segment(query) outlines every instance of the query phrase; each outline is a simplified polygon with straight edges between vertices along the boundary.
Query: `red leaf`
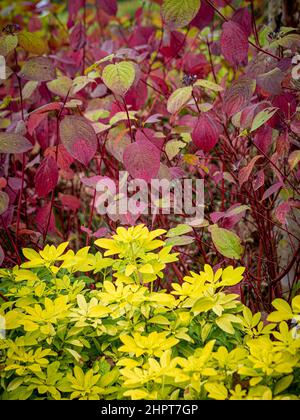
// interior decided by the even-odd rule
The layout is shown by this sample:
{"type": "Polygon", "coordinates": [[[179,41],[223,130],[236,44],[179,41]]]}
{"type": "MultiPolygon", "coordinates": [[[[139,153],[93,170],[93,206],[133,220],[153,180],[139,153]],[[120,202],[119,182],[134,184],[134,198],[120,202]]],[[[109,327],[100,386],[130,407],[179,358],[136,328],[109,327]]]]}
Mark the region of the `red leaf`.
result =
{"type": "Polygon", "coordinates": [[[50,233],[54,233],[56,232],[55,221],[53,210],[52,208],[51,212],[51,216],[50,213],[51,203],[48,203],[42,207],[38,209],[35,219],[38,231],[44,234],[47,228],[48,227],[48,232],[50,233]],[[50,214],[50,221],[49,226],[46,225],[48,225],[49,216],[50,214]]]}
{"type": "MultiPolygon", "coordinates": [[[[74,162],[74,158],[69,154],[64,146],[65,145],[60,144],[58,147],[58,155],[57,164],[59,169],[65,170],[69,170],[70,166],[74,162]]],[[[53,146],[52,147],[48,147],[45,151],[45,156],[51,156],[55,159],[56,152],[56,148],[57,147],[53,146]]]]}
{"type": "Polygon", "coordinates": [[[277,207],[275,211],[275,215],[278,221],[282,224],[286,224],[287,222],[286,218],[291,208],[290,203],[288,202],[283,202],[277,207]]]}
{"type": "Polygon", "coordinates": [[[101,238],[106,236],[108,232],[108,229],[106,228],[100,228],[95,232],[94,231],[93,236],[97,238],[101,238]]]}
{"type": "Polygon", "coordinates": [[[35,179],[36,191],[39,197],[44,197],[48,195],[56,186],[58,181],[58,168],[56,162],[54,158],[50,156],[45,158],[42,162],[37,171],[35,175],[35,179]]]}
{"type": "Polygon", "coordinates": [[[214,10],[206,1],[202,1],[201,4],[200,8],[197,14],[194,18],[190,23],[191,25],[197,27],[201,31],[204,27],[208,26],[213,19],[214,15],[214,10]]]}
{"type": "Polygon", "coordinates": [[[139,110],[144,106],[148,96],[148,92],[147,85],[140,80],[137,84],[136,86],[132,86],[126,94],[125,96],[125,100],[127,105],[131,105],[131,109],[134,110],[139,110]]]}
{"type": "Polygon", "coordinates": [[[238,175],[239,185],[241,186],[246,182],[247,182],[250,176],[256,162],[256,161],[262,157],[262,155],[257,155],[250,161],[248,165],[240,170],[238,175]]]}
{"type": "Polygon", "coordinates": [[[254,137],[254,144],[255,144],[265,153],[267,153],[272,143],[272,135],[273,131],[271,127],[267,125],[264,125],[257,130],[254,137]]]}
{"type": "Polygon", "coordinates": [[[223,29],[220,40],[222,53],[228,62],[235,67],[237,67],[241,65],[245,66],[248,61],[248,51],[249,45],[247,36],[241,26],[233,21],[229,21],[224,23],[222,27],[223,29]]]}
{"type": "Polygon", "coordinates": [[[261,202],[268,198],[275,193],[277,193],[278,190],[284,186],[282,182],[278,182],[276,183],[267,189],[263,195],[261,202]]]}
{"type": "Polygon", "coordinates": [[[135,138],[136,138],[136,142],[140,142],[144,140],[145,141],[149,141],[156,147],[160,150],[162,150],[165,141],[164,138],[160,138],[155,136],[156,132],[154,130],[147,128],[142,128],[144,129],[139,129],[137,130],[135,138]]]}
{"type": "Polygon", "coordinates": [[[102,10],[107,14],[110,16],[115,16],[117,13],[118,8],[117,1],[115,0],[97,0],[97,7],[101,10],[102,10]]]}
{"type": "Polygon", "coordinates": [[[203,54],[196,54],[188,53],[183,56],[182,62],[184,67],[184,71],[185,73],[194,75],[201,79],[206,77],[211,69],[211,67],[206,58],[203,54]]]}
{"type": "Polygon", "coordinates": [[[59,198],[63,206],[72,211],[75,212],[81,207],[81,203],[80,199],[75,196],[67,194],[59,194],[59,198]]]}
{"type": "Polygon", "coordinates": [[[233,15],[232,17],[232,21],[239,24],[242,29],[245,33],[248,38],[251,34],[252,30],[252,21],[251,16],[248,9],[245,7],[246,8],[241,8],[236,10],[233,15]]]}
{"type": "Polygon", "coordinates": [[[72,157],[73,157],[86,166],[88,165],[94,156],[97,150],[97,138],[94,130],[91,125],[87,122],[85,118],[76,116],[66,116],[62,121],[60,125],[60,136],[63,144],[72,157]]]}
{"type": "Polygon", "coordinates": [[[250,101],[255,90],[256,84],[255,80],[251,79],[247,77],[242,77],[237,80],[225,91],[224,98],[224,110],[229,117],[242,110],[250,101]]]}
{"type": "Polygon", "coordinates": [[[218,140],[222,130],[221,125],[212,117],[209,114],[205,113],[200,116],[194,129],[192,133],[192,139],[194,143],[195,143],[197,147],[205,152],[209,152],[216,144],[218,140]]]}
{"type": "Polygon", "coordinates": [[[150,75],[150,77],[151,79],[161,92],[163,95],[167,96],[169,93],[169,88],[164,79],[154,75],[150,75]]]}
{"type": "Polygon", "coordinates": [[[264,185],[265,178],[264,174],[264,170],[263,169],[258,172],[256,177],[253,181],[252,183],[254,191],[256,191],[261,187],[264,185]]]}
{"type": "Polygon", "coordinates": [[[40,107],[32,112],[31,112],[29,116],[27,125],[29,134],[32,135],[34,131],[45,118],[47,118],[48,113],[55,110],[59,110],[60,109],[62,104],[59,102],[53,102],[40,107]]]}
{"type": "Polygon", "coordinates": [[[83,48],[85,41],[84,31],[84,27],[81,22],[80,22],[76,24],[72,30],[70,37],[70,45],[73,50],[76,51],[81,50],[79,49],[83,48]]]}
{"type": "Polygon", "coordinates": [[[142,179],[149,183],[152,179],[156,177],[158,173],[160,165],[160,155],[159,151],[153,144],[148,141],[144,140],[139,140],[141,141],[130,144],[126,147],[124,151],[123,158],[124,164],[126,169],[133,178],[142,179]]]}
{"type": "Polygon", "coordinates": [[[4,260],[5,256],[3,249],[0,244],[0,266],[1,266],[4,260]]]}
{"type": "Polygon", "coordinates": [[[68,7],[69,17],[72,21],[73,20],[76,18],[77,14],[79,11],[82,6],[83,8],[84,0],[68,0],[68,7]]]}

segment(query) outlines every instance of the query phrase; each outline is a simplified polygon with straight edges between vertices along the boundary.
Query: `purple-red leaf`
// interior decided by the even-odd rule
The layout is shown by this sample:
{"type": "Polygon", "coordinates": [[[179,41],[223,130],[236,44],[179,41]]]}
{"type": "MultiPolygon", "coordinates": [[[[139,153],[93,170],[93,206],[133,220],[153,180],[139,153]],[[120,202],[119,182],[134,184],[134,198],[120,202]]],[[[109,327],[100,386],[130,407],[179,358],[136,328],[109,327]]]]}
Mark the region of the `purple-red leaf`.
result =
{"type": "Polygon", "coordinates": [[[277,207],[275,211],[275,215],[278,221],[283,225],[287,223],[287,222],[286,218],[291,208],[291,206],[289,202],[283,202],[277,207]]]}
{"type": "Polygon", "coordinates": [[[1,266],[4,260],[5,256],[3,249],[0,244],[0,266],[1,266]]]}
{"type": "Polygon", "coordinates": [[[110,16],[115,16],[117,13],[118,8],[117,1],[118,0],[97,0],[97,7],[101,10],[102,10],[107,14],[110,16]]]}
{"type": "Polygon", "coordinates": [[[59,194],[59,198],[62,204],[65,208],[74,212],[78,211],[79,210],[81,206],[81,202],[79,198],[75,196],[68,194],[59,194]]]}
{"type": "Polygon", "coordinates": [[[261,187],[264,185],[265,178],[264,171],[263,169],[259,171],[256,176],[252,183],[254,191],[256,191],[261,187]]]}
{"type": "Polygon", "coordinates": [[[200,116],[192,133],[192,139],[194,143],[197,147],[205,152],[209,152],[216,144],[222,131],[222,127],[213,117],[206,113],[205,113],[200,116]]]}
{"type": "Polygon", "coordinates": [[[252,30],[252,22],[251,15],[248,9],[245,7],[246,8],[241,8],[236,10],[233,15],[232,17],[232,21],[239,24],[242,29],[245,33],[248,38],[251,34],[252,30]]]}
{"type": "Polygon", "coordinates": [[[248,50],[249,46],[248,39],[246,34],[240,25],[232,21],[224,23],[222,27],[223,29],[220,41],[221,47],[221,51],[225,58],[229,63],[235,67],[237,67],[241,65],[245,66],[248,61],[248,50]]]}
{"type": "Polygon", "coordinates": [[[214,15],[214,10],[211,6],[210,4],[205,1],[202,1],[201,4],[200,8],[197,14],[191,22],[190,25],[197,27],[201,31],[204,27],[208,26],[213,19],[214,15]]]}
{"type": "Polygon", "coordinates": [[[57,184],[58,180],[58,168],[55,159],[50,156],[44,159],[38,169],[35,176],[35,185],[36,191],[39,197],[44,197],[48,195],[52,191],[53,191],[57,184]]]}
{"type": "Polygon", "coordinates": [[[48,203],[42,207],[39,208],[37,212],[35,220],[37,227],[39,231],[40,232],[44,234],[46,230],[50,233],[55,233],[56,230],[55,225],[55,219],[53,211],[53,208],[51,208],[51,203],[48,203]],[[50,219],[49,221],[49,217],[50,215],[50,219]],[[50,213],[51,210],[51,215],[50,213]]]}
{"type": "Polygon", "coordinates": [[[263,156],[261,155],[257,155],[250,161],[248,165],[240,170],[238,176],[239,183],[240,187],[246,182],[247,182],[250,176],[255,164],[257,161],[259,159],[263,156]]]}
{"type": "Polygon", "coordinates": [[[224,100],[224,110],[226,114],[230,117],[236,113],[240,111],[249,103],[256,88],[256,81],[247,77],[242,77],[237,80],[225,91],[224,100]]]}
{"type": "Polygon", "coordinates": [[[139,140],[141,141],[130,144],[126,147],[124,151],[123,158],[124,164],[126,169],[133,178],[142,179],[149,183],[152,179],[156,177],[158,173],[160,165],[160,155],[159,151],[153,144],[148,141],[144,140],[139,140]]]}
{"type": "Polygon", "coordinates": [[[275,193],[277,193],[279,189],[283,187],[284,186],[282,182],[278,182],[276,183],[267,189],[263,195],[261,202],[268,198],[275,193]]]}
{"type": "Polygon", "coordinates": [[[60,110],[62,103],[58,102],[54,102],[43,106],[30,113],[27,125],[29,134],[32,135],[34,131],[45,118],[47,118],[49,112],[56,110],[60,110]]]}
{"type": "Polygon", "coordinates": [[[68,116],[63,119],[60,125],[60,134],[61,140],[63,144],[72,157],[73,157],[83,164],[83,165],[88,166],[89,163],[94,156],[97,150],[97,138],[94,130],[91,125],[87,122],[85,118],[77,116],[68,116]]]}

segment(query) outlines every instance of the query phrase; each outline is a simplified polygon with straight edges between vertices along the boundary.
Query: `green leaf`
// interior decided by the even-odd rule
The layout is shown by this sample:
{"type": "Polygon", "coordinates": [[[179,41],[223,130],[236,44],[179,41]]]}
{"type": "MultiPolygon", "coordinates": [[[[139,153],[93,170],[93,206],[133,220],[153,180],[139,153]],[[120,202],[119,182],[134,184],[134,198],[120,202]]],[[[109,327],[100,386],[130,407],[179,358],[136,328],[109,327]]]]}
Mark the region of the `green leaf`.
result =
{"type": "Polygon", "coordinates": [[[167,108],[168,112],[174,114],[178,112],[191,98],[192,94],[192,88],[193,87],[189,86],[187,87],[183,87],[176,90],[172,93],[167,102],[167,108]]]}
{"type": "Polygon", "coordinates": [[[228,392],[226,388],[223,384],[215,383],[211,383],[209,382],[204,385],[209,394],[208,397],[213,399],[216,400],[224,400],[227,398],[228,394],[228,392]]]}
{"type": "Polygon", "coordinates": [[[252,132],[256,130],[263,125],[270,119],[271,119],[276,112],[277,112],[278,108],[270,107],[265,109],[260,112],[254,117],[250,131],[252,132]]]}
{"type": "Polygon", "coordinates": [[[65,98],[70,90],[72,86],[72,81],[69,77],[65,76],[61,76],[56,79],[49,82],[47,84],[48,89],[55,95],[61,96],[61,97],[65,98]]]}
{"type": "Polygon", "coordinates": [[[234,233],[226,229],[214,225],[209,227],[209,230],[211,234],[213,242],[218,251],[224,256],[228,258],[239,259],[241,258],[243,252],[243,248],[241,244],[240,238],[234,233]]]}
{"type": "Polygon", "coordinates": [[[17,36],[13,35],[5,35],[0,38],[0,55],[4,56],[5,57],[16,48],[18,44],[18,40],[17,36]]]}
{"type": "Polygon", "coordinates": [[[38,55],[43,55],[45,52],[47,48],[45,41],[34,33],[25,31],[21,31],[23,32],[18,33],[17,38],[18,36],[19,46],[22,47],[25,51],[38,55]]]}
{"type": "Polygon", "coordinates": [[[180,224],[173,228],[171,229],[167,232],[166,237],[171,238],[177,236],[183,235],[192,231],[193,230],[192,227],[186,224],[180,224]]]}
{"type": "Polygon", "coordinates": [[[292,301],[292,307],[294,312],[299,313],[300,313],[300,295],[299,295],[295,297],[294,297],[292,301]]]}
{"type": "Polygon", "coordinates": [[[124,61],[119,63],[114,64],[110,64],[105,67],[102,74],[102,78],[105,85],[114,93],[122,96],[125,95],[132,85],[135,79],[135,67],[133,63],[124,61]]]}
{"type": "Polygon", "coordinates": [[[163,0],[162,9],[162,16],[165,23],[172,29],[181,28],[185,26],[191,22],[191,21],[196,15],[199,10],[200,6],[200,0],[163,0]]]}
{"type": "Polygon", "coordinates": [[[221,329],[227,333],[230,334],[234,334],[235,332],[235,331],[232,325],[231,320],[226,317],[226,315],[223,315],[215,321],[216,323],[219,327],[221,329]]]}
{"type": "Polygon", "coordinates": [[[170,161],[171,160],[180,152],[181,148],[182,149],[186,146],[185,142],[178,140],[170,140],[172,141],[168,141],[165,147],[165,151],[170,161]]]}
{"type": "Polygon", "coordinates": [[[24,381],[24,377],[20,377],[22,378],[16,378],[11,381],[7,387],[7,391],[9,392],[13,391],[19,387],[23,382],[24,381]]]}
{"type": "Polygon", "coordinates": [[[293,375],[289,375],[280,379],[276,384],[274,390],[274,395],[278,395],[279,394],[283,391],[287,389],[292,383],[294,378],[293,375]]]}
{"type": "Polygon", "coordinates": [[[277,298],[272,303],[272,305],[278,310],[273,312],[267,317],[268,321],[273,322],[279,322],[291,319],[293,317],[293,313],[290,306],[285,300],[277,298]]]}
{"type": "Polygon", "coordinates": [[[182,246],[190,244],[194,242],[194,238],[189,236],[183,235],[181,236],[180,236],[169,238],[166,240],[166,244],[168,245],[177,246],[182,246]]]}
{"type": "Polygon", "coordinates": [[[2,133],[4,132],[0,133],[0,153],[24,153],[33,148],[33,147],[29,140],[20,134],[14,133],[2,133]]]}
{"type": "MultiPolygon", "coordinates": [[[[112,125],[113,125],[121,121],[126,121],[128,120],[127,113],[125,112],[118,112],[110,119],[109,124],[112,125]]],[[[129,111],[128,113],[130,121],[131,120],[136,120],[135,113],[136,115],[136,111],[129,111]]]]}
{"type": "Polygon", "coordinates": [[[148,322],[161,325],[169,325],[170,323],[170,322],[165,316],[161,315],[155,315],[157,316],[152,317],[148,322]]]}
{"type": "Polygon", "coordinates": [[[215,303],[211,298],[207,297],[202,297],[204,298],[201,298],[193,305],[192,310],[195,313],[207,312],[208,311],[214,307],[215,303]]]}
{"type": "Polygon", "coordinates": [[[28,81],[24,86],[22,90],[23,101],[24,100],[29,99],[31,96],[36,90],[39,83],[38,81],[28,81]]]}
{"type": "Polygon", "coordinates": [[[278,299],[273,300],[272,305],[273,306],[279,311],[283,313],[286,313],[287,316],[292,315],[291,307],[290,306],[285,300],[281,299],[278,298],[278,299]]]}
{"type": "Polygon", "coordinates": [[[81,358],[80,354],[76,351],[72,349],[68,348],[65,348],[65,352],[66,351],[72,355],[77,362],[80,362],[81,358]]]}
{"type": "Polygon", "coordinates": [[[220,92],[224,90],[222,87],[213,82],[203,79],[198,79],[194,84],[194,86],[199,86],[207,89],[212,90],[216,92],[220,92]]]}
{"type": "Polygon", "coordinates": [[[86,76],[78,76],[73,80],[72,87],[72,95],[77,93],[87,86],[88,84],[92,83],[96,83],[95,80],[92,79],[86,76]]]}

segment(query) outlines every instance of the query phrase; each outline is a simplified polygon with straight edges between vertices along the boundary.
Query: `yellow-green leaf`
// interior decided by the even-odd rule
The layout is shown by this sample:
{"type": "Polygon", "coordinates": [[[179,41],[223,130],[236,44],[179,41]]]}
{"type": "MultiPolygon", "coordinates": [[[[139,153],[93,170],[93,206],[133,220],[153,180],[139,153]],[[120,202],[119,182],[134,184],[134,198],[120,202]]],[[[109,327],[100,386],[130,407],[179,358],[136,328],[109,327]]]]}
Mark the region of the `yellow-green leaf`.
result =
{"type": "Polygon", "coordinates": [[[25,31],[21,31],[23,32],[18,33],[17,38],[18,36],[19,46],[22,47],[25,51],[38,55],[43,55],[47,49],[47,45],[44,40],[34,33],[29,32],[25,31]]]}
{"type": "Polygon", "coordinates": [[[72,81],[69,77],[65,76],[62,76],[47,83],[47,86],[50,91],[55,95],[56,95],[60,96],[64,98],[67,96],[71,89],[72,85],[72,81]]]}
{"type": "Polygon", "coordinates": [[[184,87],[177,89],[172,93],[167,102],[167,108],[168,112],[174,114],[178,112],[191,98],[192,94],[192,87],[190,86],[186,86],[188,87],[184,87]]]}
{"type": "Polygon", "coordinates": [[[213,82],[203,79],[198,79],[194,84],[194,86],[199,86],[207,89],[212,90],[216,92],[220,92],[224,90],[222,87],[213,82]]]}
{"type": "Polygon", "coordinates": [[[286,390],[292,383],[294,378],[293,375],[288,375],[278,380],[278,381],[275,386],[274,391],[274,395],[277,395],[286,390]]]}
{"type": "Polygon", "coordinates": [[[114,64],[110,64],[105,67],[102,74],[102,78],[104,83],[110,90],[116,94],[123,96],[129,90],[133,83],[135,79],[135,67],[133,63],[124,61],[119,63],[114,64]]]}
{"type": "Polygon", "coordinates": [[[196,15],[199,10],[200,6],[200,0],[163,0],[162,9],[162,16],[164,21],[171,29],[180,28],[184,27],[191,22],[191,21],[196,15]]]}
{"type": "Polygon", "coordinates": [[[213,242],[219,252],[224,256],[228,258],[237,259],[241,258],[243,252],[243,248],[241,244],[240,238],[234,233],[226,229],[214,225],[210,226],[209,230],[211,234],[213,242]]]}
{"type": "Polygon", "coordinates": [[[0,55],[4,56],[5,57],[16,48],[18,44],[18,40],[17,36],[13,35],[5,35],[0,38],[0,55]]]}
{"type": "Polygon", "coordinates": [[[224,400],[227,398],[228,394],[228,392],[226,388],[223,384],[215,383],[206,383],[205,385],[205,389],[209,392],[208,397],[213,399],[216,400],[224,400]]]}

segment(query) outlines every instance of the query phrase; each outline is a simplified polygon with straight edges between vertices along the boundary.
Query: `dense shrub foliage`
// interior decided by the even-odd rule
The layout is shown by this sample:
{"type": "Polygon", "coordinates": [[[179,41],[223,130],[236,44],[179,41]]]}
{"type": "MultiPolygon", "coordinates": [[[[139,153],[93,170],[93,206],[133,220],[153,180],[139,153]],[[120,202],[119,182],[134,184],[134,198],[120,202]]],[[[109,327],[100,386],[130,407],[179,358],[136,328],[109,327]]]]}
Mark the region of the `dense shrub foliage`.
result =
{"type": "Polygon", "coordinates": [[[207,264],[200,273],[191,272],[181,284],[173,283],[169,291],[163,290],[155,291],[154,281],[162,275],[163,267],[177,258],[159,237],[161,230],[151,231],[141,225],[130,229],[119,228],[113,239],[96,241],[98,247],[107,249],[103,255],[99,252],[92,254],[87,246],[75,254],[64,243],[57,247],[48,246],[38,253],[30,249],[23,249],[27,262],[13,270],[1,269],[0,274],[3,284],[5,301],[1,306],[0,312],[6,321],[7,337],[0,341],[1,355],[1,386],[3,399],[116,399],[298,399],[300,395],[300,334],[295,323],[300,317],[300,296],[294,298],[290,307],[283,299],[274,299],[273,306],[276,310],[269,315],[267,323],[262,320],[259,312],[254,314],[241,303],[237,294],[225,293],[225,288],[241,283],[244,269],[229,267],[215,271],[207,264]]]}
{"type": "Polygon", "coordinates": [[[299,1],[278,0],[267,5],[263,0],[113,0],[25,1],[0,0],[0,384],[2,399],[298,399],[300,395],[300,216],[300,186],[300,66],[299,1]],[[185,180],[193,182],[182,193],[197,212],[193,216],[185,206],[178,209],[178,190],[185,180]],[[170,188],[151,201],[153,180],[165,181],[170,188]],[[140,205],[121,210],[129,182],[128,195],[140,205]],[[204,180],[204,202],[198,201],[197,186],[204,180]]]}
{"type": "MultiPolygon", "coordinates": [[[[95,184],[102,179],[113,181],[119,186],[119,171],[127,170],[131,179],[139,178],[148,183],[154,178],[176,181],[186,178],[205,180],[205,221],[181,228],[171,239],[181,256],[160,285],[167,288],[175,274],[179,282],[187,272],[207,263],[216,268],[237,263],[246,267],[243,281],[237,288],[242,300],[254,310],[271,311],[273,298],[293,299],[299,288],[299,133],[299,54],[300,37],[295,27],[296,7],[282,0],[284,13],[267,11],[262,1],[224,0],[164,0],[127,2],[113,0],[37,1],[26,2],[3,0],[0,7],[0,54],[6,60],[6,79],[0,83],[0,235],[0,261],[6,268],[23,262],[22,248],[42,249],[48,241],[55,244],[75,238],[72,244],[76,250],[90,244],[92,239],[110,236],[120,224],[133,225],[140,223],[168,230],[186,222],[186,214],[165,215],[163,198],[157,205],[161,209],[155,214],[115,214],[113,219],[97,213],[96,204],[99,197],[95,184]]],[[[115,203],[121,197],[112,193],[115,203]]]]}

